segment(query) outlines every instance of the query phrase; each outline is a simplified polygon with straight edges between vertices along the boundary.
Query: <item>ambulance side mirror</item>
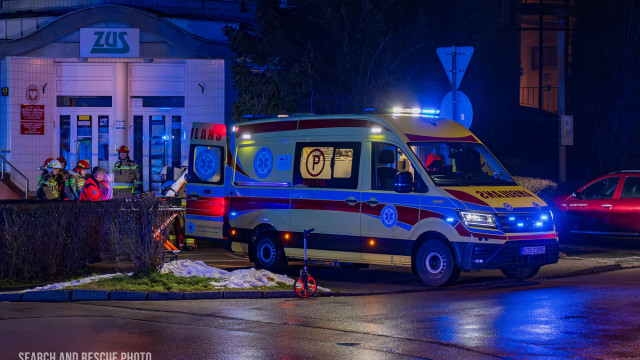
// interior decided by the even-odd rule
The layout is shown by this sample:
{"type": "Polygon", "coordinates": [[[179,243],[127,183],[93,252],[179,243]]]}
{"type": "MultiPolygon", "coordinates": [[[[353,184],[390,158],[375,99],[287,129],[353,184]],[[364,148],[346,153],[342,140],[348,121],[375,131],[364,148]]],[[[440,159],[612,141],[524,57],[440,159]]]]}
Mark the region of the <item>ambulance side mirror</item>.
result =
{"type": "Polygon", "coordinates": [[[413,188],[413,176],[411,172],[406,171],[400,172],[396,174],[394,184],[394,188],[396,192],[401,193],[408,193],[412,192],[413,188]]]}

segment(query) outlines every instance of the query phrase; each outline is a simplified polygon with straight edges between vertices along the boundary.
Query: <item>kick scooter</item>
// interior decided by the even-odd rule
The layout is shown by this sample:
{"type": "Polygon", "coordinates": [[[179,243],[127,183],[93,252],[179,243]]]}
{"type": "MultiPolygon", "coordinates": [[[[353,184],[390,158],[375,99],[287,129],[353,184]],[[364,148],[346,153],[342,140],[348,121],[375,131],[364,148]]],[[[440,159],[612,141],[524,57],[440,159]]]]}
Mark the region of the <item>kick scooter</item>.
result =
{"type": "Polygon", "coordinates": [[[301,298],[306,298],[311,296],[316,292],[317,286],[315,279],[309,274],[306,262],[307,258],[306,259],[307,239],[308,235],[316,229],[313,228],[311,229],[304,229],[304,264],[300,272],[299,278],[295,281],[294,286],[294,293],[301,298]]]}

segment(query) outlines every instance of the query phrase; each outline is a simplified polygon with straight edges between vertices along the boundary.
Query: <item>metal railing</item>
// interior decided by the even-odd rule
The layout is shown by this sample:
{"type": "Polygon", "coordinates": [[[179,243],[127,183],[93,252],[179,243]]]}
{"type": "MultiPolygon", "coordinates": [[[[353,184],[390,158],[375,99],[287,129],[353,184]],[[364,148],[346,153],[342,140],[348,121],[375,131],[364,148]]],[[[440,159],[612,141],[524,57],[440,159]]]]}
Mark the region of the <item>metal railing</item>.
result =
{"type": "Polygon", "coordinates": [[[15,185],[24,187],[25,199],[28,199],[29,189],[29,181],[27,177],[22,173],[12,164],[1,155],[0,156],[0,166],[1,170],[0,175],[0,180],[5,180],[5,178],[9,179],[15,185]],[[21,179],[23,180],[23,182],[17,181],[19,177],[21,179]],[[13,174],[20,175],[18,177],[14,177],[13,174]],[[8,167],[11,170],[7,170],[8,167]]]}
{"type": "Polygon", "coordinates": [[[521,106],[533,107],[541,109],[548,112],[557,113],[558,111],[558,87],[552,87],[549,85],[542,86],[542,104],[539,100],[539,87],[520,87],[519,102],[521,106]]]}

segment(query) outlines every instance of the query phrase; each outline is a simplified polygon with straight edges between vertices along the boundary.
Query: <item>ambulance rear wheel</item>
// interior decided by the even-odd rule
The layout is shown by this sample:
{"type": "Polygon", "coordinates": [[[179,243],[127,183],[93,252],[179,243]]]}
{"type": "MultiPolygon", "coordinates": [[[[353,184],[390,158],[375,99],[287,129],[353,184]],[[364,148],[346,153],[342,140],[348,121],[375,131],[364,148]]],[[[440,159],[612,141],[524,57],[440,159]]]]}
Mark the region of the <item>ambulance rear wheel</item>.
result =
{"type": "Polygon", "coordinates": [[[508,278],[516,280],[523,280],[531,278],[537,274],[541,267],[527,267],[529,268],[506,269],[501,269],[501,272],[508,278]]]}
{"type": "Polygon", "coordinates": [[[426,285],[436,287],[455,282],[460,274],[460,271],[455,262],[453,254],[449,246],[441,240],[437,239],[432,239],[424,242],[419,248],[415,258],[415,268],[419,277],[426,285]]]}
{"type": "Polygon", "coordinates": [[[275,234],[267,233],[259,236],[253,247],[254,253],[253,255],[254,263],[258,269],[264,269],[273,272],[281,272],[287,266],[287,258],[284,253],[284,250],[276,238],[275,234]]]}

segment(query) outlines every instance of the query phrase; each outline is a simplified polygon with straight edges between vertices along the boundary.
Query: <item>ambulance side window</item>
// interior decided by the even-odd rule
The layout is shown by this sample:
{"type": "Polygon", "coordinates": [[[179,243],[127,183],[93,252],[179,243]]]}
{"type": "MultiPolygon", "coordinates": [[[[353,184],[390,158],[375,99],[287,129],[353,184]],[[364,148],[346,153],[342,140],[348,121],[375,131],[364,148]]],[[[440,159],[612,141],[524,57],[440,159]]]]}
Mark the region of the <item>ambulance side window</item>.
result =
{"type": "Polygon", "coordinates": [[[372,143],[372,179],[371,188],[374,190],[395,191],[395,175],[399,172],[411,172],[416,181],[416,173],[407,156],[401,149],[394,145],[383,143],[372,143]]]}
{"type": "Polygon", "coordinates": [[[197,145],[191,147],[189,159],[189,182],[194,182],[219,184],[223,184],[224,180],[224,163],[223,159],[224,149],[218,146],[205,146],[197,145]]]}
{"type": "Polygon", "coordinates": [[[361,143],[328,143],[325,142],[321,143],[298,143],[296,147],[294,175],[294,185],[313,188],[332,188],[355,189],[358,185],[358,178],[361,143]]]}

